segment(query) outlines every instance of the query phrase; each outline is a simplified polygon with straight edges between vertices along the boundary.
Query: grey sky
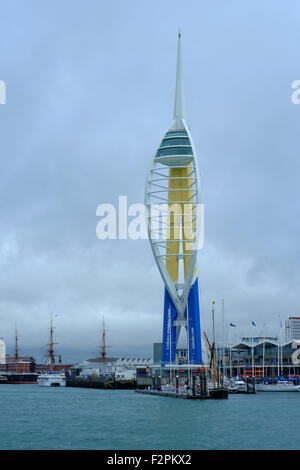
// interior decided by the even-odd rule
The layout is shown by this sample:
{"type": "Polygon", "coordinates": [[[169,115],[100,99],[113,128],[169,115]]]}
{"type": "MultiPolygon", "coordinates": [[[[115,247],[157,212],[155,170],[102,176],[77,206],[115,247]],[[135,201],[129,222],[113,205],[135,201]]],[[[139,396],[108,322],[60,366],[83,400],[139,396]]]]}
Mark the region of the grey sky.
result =
{"type": "Polygon", "coordinates": [[[202,329],[210,330],[210,302],[216,301],[216,314],[220,320],[220,299],[224,296],[226,320],[237,324],[234,335],[259,333],[265,323],[265,334],[278,334],[280,314],[283,321],[290,314],[300,313],[298,287],[300,283],[299,156],[299,133],[300,107],[291,103],[291,82],[300,78],[299,54],[300,34],[299,22],[300,6],[298,1],[166,1],[162,2],[132,1],[27,1],[1,0],[0,5],[0,77],[7,85],[7,105],[0,105],[1,139],[0,150],[0,333],[12,353],[15,324],[19,328],[21,352],[34,354],[41,360],[48,339],[50,312],[55,313],[56,337],[65,362],[92,356],[100,342],[100,322],[105,315],[111,354],[143,355],[152,353],[152,343],[161,339],[163,299],[163,287],[148,241],[101,241],[96,238],[96,207],[103,202],[116,203],[119,195],[128,195],[128,203],[143,202],[145,178],[154,151],[172,118],[175,82],[177,31],[181,27],[183,44],[183,70],[188,120],[199,157],[205,208],[205,245],[199,256],[199,274],[202,302],[202,329]],[[251,319],[257,323],[257,328],[251,327],[251,319]]]}

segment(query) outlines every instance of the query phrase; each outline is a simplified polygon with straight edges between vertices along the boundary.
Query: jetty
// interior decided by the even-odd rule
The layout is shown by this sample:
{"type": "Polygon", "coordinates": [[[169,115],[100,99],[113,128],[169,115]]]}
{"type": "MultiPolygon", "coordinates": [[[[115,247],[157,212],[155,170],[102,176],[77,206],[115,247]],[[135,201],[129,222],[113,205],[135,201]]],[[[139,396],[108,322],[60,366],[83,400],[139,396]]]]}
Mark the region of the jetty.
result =
{"type": "Polygon", "coordinates": [[[220,389],[209,390],[207,394],[196,393],[188,391],[180,391],[152,390],[144,390],[136,389],[135,392],[140,394],[160,396],[167,397],[196,400],[211,399],[228,399],[228,390],[224,388],[218,388],[220,389]]]}
{"type": "Polygon", "coordinates": [[[86,379],[77,378],[72,379],[68,378],[66,382],[66,386],[69,387],[88,388],[99,389],[114,390],[118,389],[129,390],[134,390],[136,387],[136,380],[107,380],[103,381],[86,379]]]}

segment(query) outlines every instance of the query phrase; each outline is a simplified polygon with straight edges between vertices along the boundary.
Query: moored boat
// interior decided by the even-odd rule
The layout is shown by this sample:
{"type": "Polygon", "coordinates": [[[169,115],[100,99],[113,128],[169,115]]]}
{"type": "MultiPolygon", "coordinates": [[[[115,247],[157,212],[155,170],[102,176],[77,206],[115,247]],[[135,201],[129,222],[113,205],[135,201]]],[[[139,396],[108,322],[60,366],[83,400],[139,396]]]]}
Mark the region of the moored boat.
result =
{"type": "Polygon", "coordinates": [[[228,389],[229,393],[243,393],[247,391],[247,386],[245,382],[245,381],[237,379],[233,379],[229,381],[228,385],[228,389]]]}
{"type": "Polygon", "coordinates": [[[264,382],[257,384],[256,385],[256,390],[259,392],[300,392],[300,385],[296,385],[289,381],[278,381],[277,383],[264,381],[264,382]]]}
{"type": "Polygon", "coordinates": [[[38,374],[34,373],[30,373],[6,372],[2,372],[0,376],[0,384],[36,384],[37,380],[38,374]]]}
{"type": "Polygon", "coordinates": [[[60,372],[52,371],[51,370],[41,374],[37,377],[37,381],[38,385],[42,386],[55,387],[65,387],[66,385],[66,377],[64,373],[60,372]]]}

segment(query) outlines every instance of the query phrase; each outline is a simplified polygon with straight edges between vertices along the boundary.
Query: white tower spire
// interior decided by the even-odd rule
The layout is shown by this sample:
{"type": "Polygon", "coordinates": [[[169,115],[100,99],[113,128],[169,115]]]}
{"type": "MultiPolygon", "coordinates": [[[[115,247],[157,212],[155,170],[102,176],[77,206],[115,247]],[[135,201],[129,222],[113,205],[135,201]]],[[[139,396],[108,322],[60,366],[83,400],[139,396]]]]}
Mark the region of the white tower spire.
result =
{"type": "Polygon", "coordinates": [[[178,36],[178,41],[177,64],[176,87],[175,95],[174,116],[174,127],[178,128],[182,128],[182,119],[185,119],[185,106],[183,86],[182,69],[182,65],[181,42],[181,33],[179,29],[178,36]]]}

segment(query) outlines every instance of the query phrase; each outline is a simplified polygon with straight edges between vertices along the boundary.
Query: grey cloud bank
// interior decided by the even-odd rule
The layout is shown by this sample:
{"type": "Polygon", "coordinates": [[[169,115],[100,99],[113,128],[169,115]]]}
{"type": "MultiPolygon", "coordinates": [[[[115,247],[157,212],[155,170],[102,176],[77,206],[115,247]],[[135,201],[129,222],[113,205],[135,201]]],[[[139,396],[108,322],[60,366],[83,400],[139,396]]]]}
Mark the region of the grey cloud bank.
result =
{"type": "Polygon", "coordinates": [[[96,206],[105,202],[116,204],[119,195],[128,194],[128,203],[143,202],[145,179],[152,155],[171,119],[174,99],[177,28],[181,28],[183,39],[183,66],[187,113],[199,158],[205,208],[205,244],[199,255],[199,275],[202,309],[202,328],[209,331],[211,301],[216,300],[216,315],[220,317],[220,298],[224,297],[226,320],[236,324],[235,337],[252,332],[251,320],[256,321],[258,333],[265,323],[265,334],[278,334],[279,320],[299,311],[300,224],[299,219],[299,131],[300,107],[291,103],[291,83],[299,77],[299,5],[298,1],[282,2],[189,2],[189,8],[177,1],[154,2],[116,1],[108,3],[90,0],[84,5],[78,1],[50,2],[24,1],[2,2],[0,20],[1,78],[6,84],[6,106],[0,106],[1,137],[0,152],[0,331],[12,353],[15,324],[19,329],[21,352],[34,353],[43,360],[51,310],[55,315],[57,346],[65,361],[93,356],[100,342],[101,319],[105,316],[111,355],[152,354],[152,342],[161,340],[163,287],[148,241],[100,241],[96,236],[96,206]]]}

